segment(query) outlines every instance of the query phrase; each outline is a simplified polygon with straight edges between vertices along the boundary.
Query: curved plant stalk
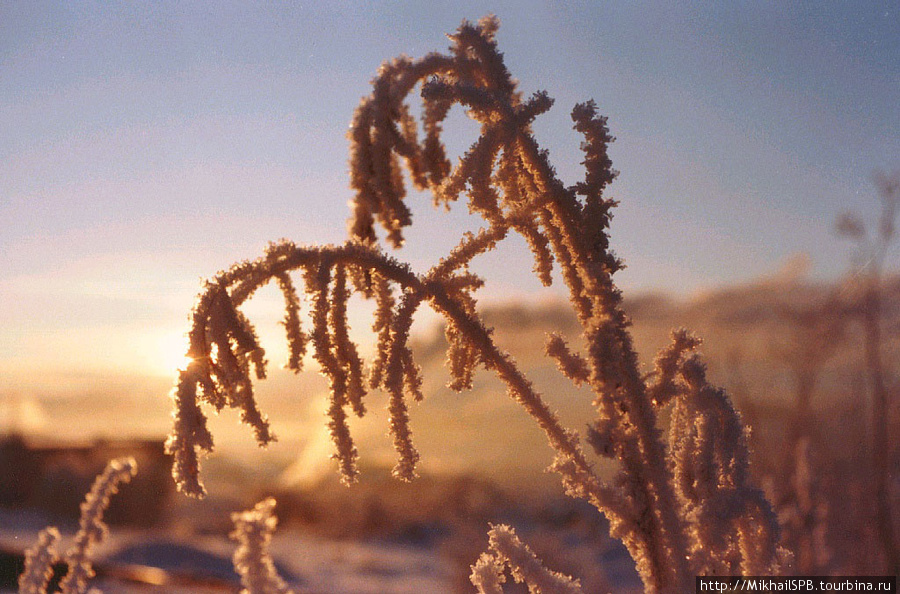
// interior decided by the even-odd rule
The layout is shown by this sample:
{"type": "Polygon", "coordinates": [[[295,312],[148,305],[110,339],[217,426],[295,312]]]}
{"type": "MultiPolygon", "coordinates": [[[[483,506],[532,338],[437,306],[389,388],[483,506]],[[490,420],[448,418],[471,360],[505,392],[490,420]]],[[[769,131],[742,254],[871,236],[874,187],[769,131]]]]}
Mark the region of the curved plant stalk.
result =
{"type": "Polygon", "coordinates": [[[278,574],[269,550],[273,533],[277,525],[277,520],[274,515],[275,499],[269,498],[260,502],[250,510],[231,515],[235,527],[230,536],[240,544],[233,555],[234,566],[241,578],[243,588],[240,594],[295,594],[278,574]]]}
{"type": "Polygon", "coordinates": [[[531,549],[519,539],[513,528],[506,525],[498,525],[492,527],[488,534],[489,538],[489,548],[472,567],[471,581],[477,588],[479,594],[503,594],[502,585],[505,581],[504,570],[509,567],[516,582],[526,584],[530,591],[545,594],[579,594],[583,592],[579,581],[568,576],[547,569],[531,549]]]}
{"type": "Polygon", "coordinates": [[[292,361],[308,342],[330,386],[329,424],[342,477],[348,483],[356,479],[358,455],[347,424],[348,411],[362,416],[367,389],[382,388],[389,394],[390,428],[399,457],[394,473],[403,480],[413,479],[418,455],[412,441],[406,402],[422,399],[420,372],[408,343],[410,325],[419,307],[425,303],[446,319],[451,388],[468,388],[476,365],[497,373],[509,395],[524,407],[544,431],[557,454],[554,464],[570,494],[588,499],[610,519],[613,535],[624,540],[649,592],[692,591],[696,574],[753,569],[755,574],[775,571],[781,561],[773,512],[759,491],[749,484],[746,442],[741,422],[724,393],[708,385],[702,365],[690,352],[698,342],[681,331],[660,358],[657,372],[649,380],[640,371],[620,293],[611,278],[622,264],[609,248],[608,227],[616,201],[603,197],[606,186],[616,177],[606,150],[613,139],[592,101],[574,107],[573,125],[583,136],[585,180],[566,188],[531,134],[530,122],[553,104],[543,91],[524,100],[506,69],[495,42],[497,19],[488,17],[475,26],[465,22],[453,36],[449,55],[431,54],[419,60],[400,58],[385,64],[354,115],[351,127],[351,186],[355,191],[349,241],[341,246],[298,246],[289,242],[274,243],[259,260],[240,263],[207,282],[193,311],[188,364],[175,386],[175,425],[167,443],[180,491],[196,496],[205,493],[199,477],[199,456],[214,447],[200,404],[238,409],[263,446],[274,438],[253,397],[251,371],[260,379],[265,373],[265,359],[251,323],[240,313],[240,305],[265,283],[276,281],[285,295],[288,338],[292,361]],[[547,350],[573,384],[587,383],[593,391],[598,415],[586,436],[596,455],[618,458],[620,471],[612,485],[600,480],[575,431],[565,428],[509,355],[499,349],[478,314],[474,292],[484,282],[467,270],[473,258],[493,248],[513,231],[526,240],[535,259],[534,273],[548,286],[557,265],[583,330],[583,354],[552,337],[547,350]],[[404,163],[415,186],[430,191],[439,205],[467,195],[469,209],[482,217],[486,225],[476,233],[466,233],[453,251],[422,275],[378,249],[375,223],[382,225],[388,242],[398,248],[412,216],[405,203],[404,163]],[[376,299],[377,352],[365,383],[362,362],[346,328],[346,300],[350,291],[376,299]],[[442,124],[452,105],[460,105],[482,126],[479,138],[452,168],[441,143],[442,124]],[[300,327],[298,298],[289,274],[302,273],[313,325],[308,334],[300,327]],[[421,83],[424,140],[404,100],[421,83]],[[659,429],[659,410],[673,402],[677,412],[668,444],[659,429]]]}
{"type": "MultiPolygon", "coordinates": [[[[110,461],[103,472],[96,478],[80,509],[79,529],[65,557],[67,572],[60,584],[62,594],[99,594],[99,590],[94,589],[88,590],[88,582],[95,574],[92,561],[92,550],[106,538],[108,529],[103,520],[103,516],[111,501],[111,497],[117,493],[120,485],[129,482],[137,472],[137,462],[129,456],[110,461]]],[[[46,594],[53,571],[52,566],[59,558],[55,546],[61,538],[56,527],[49,527],[41,532],[35,546],[27,551],[25,570],[19,579],[19,594],[46,594]]]]}
{"type": "Polygon", "coordinates": [[[53,565],[59,558],[55,547],[61,538],[59,531],[54,527],[48,527],[40,532],[37,543],[31,548],[26,551],[25,560],[25,568],[18,580],[19,594],[42,594],[46,592],[53,574],[53,565]]]}
{"type": "Polygon", "coordinates": [[[66,554],[68,572],[60,584],[63,594],[84,594],[87,590],[87,581],[94,576],[91,559],[92,549],[106,538],[109,530],[103,520],[103,516],[110,503],[111,497],[117,493],[120,485],[129,482],[137,472],[137,464],[133,457],[113,459],[97,478],[81,506],[81,517],[78,531],[73,544],[66,554]]]}

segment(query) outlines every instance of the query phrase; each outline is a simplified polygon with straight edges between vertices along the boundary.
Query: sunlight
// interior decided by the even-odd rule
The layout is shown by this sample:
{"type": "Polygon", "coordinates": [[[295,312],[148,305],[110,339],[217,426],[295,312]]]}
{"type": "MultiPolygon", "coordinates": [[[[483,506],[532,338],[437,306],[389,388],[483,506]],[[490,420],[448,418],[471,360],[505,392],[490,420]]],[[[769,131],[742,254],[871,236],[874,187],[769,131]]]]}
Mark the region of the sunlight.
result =
{"type": "Polygon", "coordinates": [[[186,334],[182,331],[171,331],[157,335],[155,342],[155,347],[148,358],[147,363],[152,373],[175,377],[178,371],[185,369],[191,360],[186,354],[188,349],[188,342],[186,334]]]}

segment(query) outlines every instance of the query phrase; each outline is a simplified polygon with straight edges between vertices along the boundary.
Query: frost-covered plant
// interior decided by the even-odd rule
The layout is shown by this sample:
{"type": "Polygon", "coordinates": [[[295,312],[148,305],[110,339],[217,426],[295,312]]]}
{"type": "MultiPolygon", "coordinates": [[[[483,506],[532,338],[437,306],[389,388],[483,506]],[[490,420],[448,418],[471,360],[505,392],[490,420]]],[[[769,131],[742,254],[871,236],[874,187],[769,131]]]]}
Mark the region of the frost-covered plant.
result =
{"type": "Polygon", "coordinates": [[[402,480],[413,480],[419,455],[413,444],[407,400],[422,400],[422,380],[409,343],[410,326],[418,309],[426,304],[445,318],[452,389],[469,389],[477,366],[496,373],[512,397],[537,421],[557,455],[553,466],[571,495],[587,499],[609,518],[612,533],[627,545],[648,592],[692,592],[695,574],[761,574],[776,571],[782,561],[775,516],[761,492],[750,483],[745,429],[725,393],[707,383],[705,368],[694,352],[699,340],[678,331],[650,376],[642,375],[619,292],[612,277],[623,265],[610,249],[607,231],[615,202],[603,194],[616,175],[606,150],[613,137],[592,101],[576,105],[572,112],[575,129],[583,135],[585,178],[571,187],[563,184],[531,133],[531,122],[553,104],[544,91],[523,97],[496,47],[497,20],[491,16],[474,25],[465,22],[453,36],[449,54],[432,53],[418,60],[401,57],[384,64],[353,117],[350,132],[350,186],[355,190],[348,242],[339,246],[300,246],[285,240],[271,245],[262,258],[237,264],[207,282],[193,310],[187,368],[181,371],[174,393],[176,422],[167,442],[179,490],[194,496],[203,496],[199,459],[214,446],[201,405],[237,408],[263,446],[275,438],[254,397],[251,374],[263,379],[266,360],[253,326],[239,308],[259,287],[274,281],[283,293],[290,368],[299,372],[307,347],[330,384],[329,424],[341,475],[347,484],[356,480],[358,454],[347,423],[348,414],[364,415],[366,391],[382,387],[389,395],[390,429],[399,458],[393,473],[402,480]],[[546,350],[572,382],[590,386],[598,414],[584,437],[563,426],[513,358],[499,348],[477,312],[475,292],[484,282],[467,268],[475,257],[492,249],[513,232],[525,238],[533,254],[535,275],[548,286],[557,266],[583,331],[580,349],[569,345],[559,336],[550,336],[546,350]],[[383,226],[387,243],[399,248],[412,215],[407,205],[403,163],[415,188],[429,191],[440,206],[467,195],[469,210],[484,219],[481,230],[463,235],[456,248],[427,271],[418,274],[379,248],[375,224],[383,226]],[[347,327],[347,304],[351,291],[374,300],[377,346],[373,360],[365,367],[347,327]],[[454,167],[447,158],[441,136],[443,123],[453,105],[461,105],[480,126],[480,136],[454,167]],[[584,447],[584,439],[597,456],[618,459],[619,470],[612,482],[601,479],[584,447]],[[294,272],[302,278],[313,327],[303,329],[294,272]],[[423,139],[406,99],[421,84],[423,139]],[[668,441],[662,435],[660,416],[665,407],[674,408],[668,441]]]}
{"type": "Polygon", "coordinates": [[[258,503],[253,509],[231,515],[235,528],[230,536],[240,544],[233,556],[234,566],[239,575],[243,586],[242,594],[294,594],[278,574],[269,551],[272,535],[277,525],[277,520],[273,513],[276,502],[271,497],[258,503]]]}
{"type": "Polygon", "coordinates": [[[508,525],[498,525],[492,527],[488,534],[489,538],[489,548],[472,567],[471,580],[478,590],[479,594],[503,594],[502,585],[505,581],[504,571],[509,567],[516,582],[528,585],[530,591],[545,594],[581,594],[582,590],[579,581],[546,568],[532,550],[520,540],[514,530],[508,525]]]}
{"type": "Polygon", "coordinates": [[[48,527],[40,532],[38,540],[34,546],[26,551],[25,560],[25,568],[18,581],[19,587],[19,594],[44,594],[46,591],[53,574],[53,565],[59,558],[55,547],[61,537],[57,527],[48,527]]]}
{"type": "MultiPolygon", "coordinates": [[[[119,486],[130,481],[137,472],[137,463],[132,457],[113,459],[97,478],[81,506],[79,529],[72,544],[65,557],[68,570],[60,585],[63,594],[85,594],[88,590],[88,582],[94,575],[91,557],[92,549],[104,540],[108,531],[103,516],[113,495],[118,492],[119,486]]],[[[19,594],[45,594],[52,574],[52,566],[58,559],[55,546],[60,537],[58,530],[51,526],[40,533],[37,544],[26,553],[26,567],[19,580],[19,594]]]]}

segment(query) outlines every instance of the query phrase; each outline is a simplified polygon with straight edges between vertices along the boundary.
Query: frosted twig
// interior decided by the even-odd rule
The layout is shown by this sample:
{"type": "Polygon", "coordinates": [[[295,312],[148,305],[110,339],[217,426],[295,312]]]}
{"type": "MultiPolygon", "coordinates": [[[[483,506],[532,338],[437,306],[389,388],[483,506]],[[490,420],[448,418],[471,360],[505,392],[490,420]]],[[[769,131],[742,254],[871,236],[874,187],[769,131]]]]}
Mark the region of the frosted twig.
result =
{"type": "Polygon", "coordinates": [[[516,582],[526,584],[531,592],[543,594],[581,594],[582,590],[579,580],[547,569],[529,547],[520,540],[513,529],[506,525],[494,525],[489,532],[489,548],[472,567],[471,581],[478,589],[479,594],[502,594],[502,584],[505,580],[504,571],[508,566],[516,582]]]}
{"type": "Polygon", "coordinates": [[[55,546],[61,538],[58,530],[54,527],[48,527],[40,532],[37,543],[31,548],[26,551],[25,568],[18,581],[19,589],[19,594],[45,594],[53,573],[53,565],[59,558],[55,546]]]}
{"type": "Polygon", "coordinates": [[[260,502],[252,510],[231,514],[235,527],[230,536],[240,544],[233,555],[234,566],[241,578],[241,582],[244,587],[241,594],[293,594],[293,592],[278,574],[269,550],[273,533],[277,525],[277,520],[273,513],[276,502],[271,497],[260,502]]]}
{"type": "Polygon", "coordinates": [[[93,548],[104,540],[109,530],[103,521],[103,514],[109,505],[112,495],[118,492],[120,484],[129,482],[137,471],[137,465],[134,459],[129,457],[112,460],[101,475],[97,477],[81,508],[80,526],[73,544],[66,554],[68,572],[60,584],[63,594],[84,594],[87,590],[87,582],[94,574],[91,561],[91,553],[93,548]]]}

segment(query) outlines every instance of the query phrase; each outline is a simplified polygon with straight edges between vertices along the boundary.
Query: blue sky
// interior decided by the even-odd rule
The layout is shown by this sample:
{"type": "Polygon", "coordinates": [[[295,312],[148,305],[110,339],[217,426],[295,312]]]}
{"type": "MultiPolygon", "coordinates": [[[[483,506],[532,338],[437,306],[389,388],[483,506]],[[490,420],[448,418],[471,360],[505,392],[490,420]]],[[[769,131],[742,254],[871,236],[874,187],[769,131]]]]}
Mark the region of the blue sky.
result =
{"type": "MultiPolygon", "coordinates": [[[[381,61],[402,53],[415,57],[447,47],[446,33],[491,11],[500,17],[499,45],[525,93],[546,89],[557,103],[535,126],[536,134],[567,183],[578,180],[580,155],[568,115],[573,104],[593,97],[617,138],[610,152],[620,175],[610,193],[622,202],[612,226],[613,246],[629,266],[619,280],[628,291],[667,290],[682,295],[771,274],[796,254],[808,254],[814,276],[833,279],[848,267],[850,248],[830,231],[837,214],[853,209],[871,220],[879,208],[871,173],[900,168],[900,8],[889,2],[836,3],[534,2],[432,2],[211,3],[108,3],[0,2],[0,373],[20,375],[27,370],[164,370],[186,324],[186,317],[201,279],[239,259],[259,255],[268,240],[286,236],[298,242],[341,242],[347,217],[346,130],[351,114],[381,61]]],[[[399,255],[422,271],[474,223],[461,213],[432,213],[427,199],[418,197],[409,245],[399,255]]],[[[527,253],[516,243],[482,265],[497,276],[485,295],[535,294],[527,253]]],[[[452,140],[457,151],[473,140],[473,127],[463,124],[452,140]]]]}

